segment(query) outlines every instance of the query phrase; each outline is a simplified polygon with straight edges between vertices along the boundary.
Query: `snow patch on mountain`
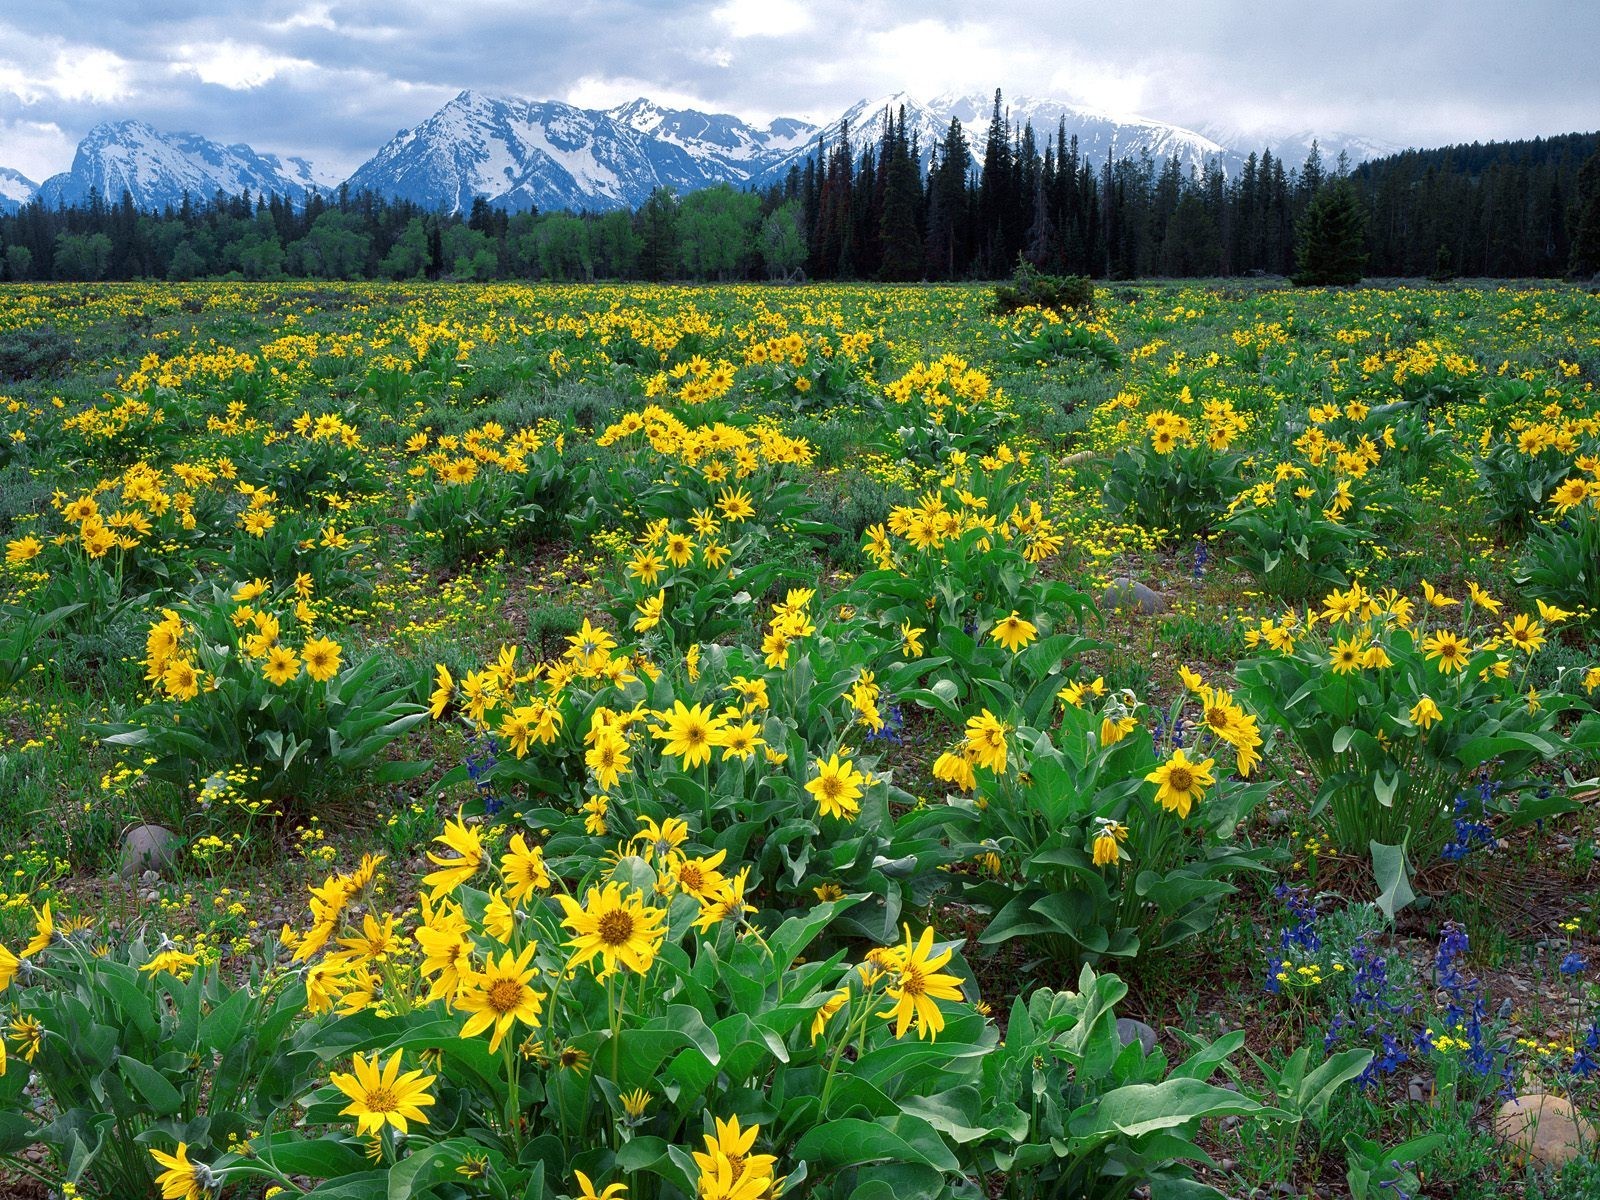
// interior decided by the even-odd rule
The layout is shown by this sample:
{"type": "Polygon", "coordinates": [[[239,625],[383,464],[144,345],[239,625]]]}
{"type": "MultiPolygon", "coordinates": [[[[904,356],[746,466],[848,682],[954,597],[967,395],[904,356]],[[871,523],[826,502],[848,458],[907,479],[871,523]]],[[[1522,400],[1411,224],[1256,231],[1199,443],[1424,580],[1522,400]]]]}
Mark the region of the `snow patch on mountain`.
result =
{"type": "Polygon", "coordinates": [[[11,168],[0,167],[0,213],[14,212],[21,206],[29,201],[37,190],[37,184],[11,168]]]}
{"type": "Polygon", "coordinates": [[[148,210],[180,205],[186,192],[194,201],[208,201],[219,191],[229,195],[274,193],[301,204],[316,184],[314,169],[303,158],[281,159],[275,155],[261,154],[246,144],[224,145],[190,132],[164,133],[141,121],[126,120],[99,124],[79,143],[71,170],[48,178],[38,189],[38,197],[47,204],[82,204],[96,191],[106,204],[117,204],[126,191],[137,208],[148,210]]]}

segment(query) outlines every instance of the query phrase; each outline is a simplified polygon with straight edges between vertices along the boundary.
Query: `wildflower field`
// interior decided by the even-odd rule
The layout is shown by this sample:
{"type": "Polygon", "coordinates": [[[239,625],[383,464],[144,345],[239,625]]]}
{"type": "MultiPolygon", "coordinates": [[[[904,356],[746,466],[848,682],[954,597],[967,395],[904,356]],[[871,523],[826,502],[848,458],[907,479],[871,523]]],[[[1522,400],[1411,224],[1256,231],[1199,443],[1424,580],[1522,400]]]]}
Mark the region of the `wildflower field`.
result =
{"type": "Polygon", "coordinates": [[[1572,288],[1296,291],[1255,285],[1100,287],[1093,310],[992,312],[993,289],[861,286],[712,288],[205,284],[7,287],[0,298],[0,1019],[0,1195],[635,1200],[1593,1196],[1600,1193],[1600,822],[1600,296],[1572,288]],[[1540,1094],[1571,1106],[1569,1154],[1505,1141],[1496,1110],[1540,1094]]]}

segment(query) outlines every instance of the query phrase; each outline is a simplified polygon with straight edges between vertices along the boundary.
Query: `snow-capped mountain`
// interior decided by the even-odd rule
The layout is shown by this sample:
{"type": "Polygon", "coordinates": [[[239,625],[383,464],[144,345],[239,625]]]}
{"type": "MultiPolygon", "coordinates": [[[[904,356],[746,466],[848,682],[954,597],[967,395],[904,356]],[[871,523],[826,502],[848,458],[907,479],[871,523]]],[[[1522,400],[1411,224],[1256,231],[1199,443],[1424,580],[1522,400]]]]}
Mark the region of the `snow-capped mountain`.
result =
{"type": "Polygon", "coordinates": [[[0,214],[14,212],[31,198],[37,190],[37,185],[18,172],[10,168],[0,167],[0,214]]]}
{"type": "Polygon", "coordinates": [[[38,189],[38,197],[48,205],[84,203],[95,190],[107,204],[117,204],[126,190],[137,207],[145,210],[180,205],[186,192],[196,202],[209,201],[218,190],[228,195],[274,193],[300,204],[312,189],[327,186],[307,160],[259,153],[246,144],[224,146],[193,133],[162,133],[142,121],[126,120],[99,124],[79,143],[71,170],[48,178],[38,189]]]}
{"type": "Polygon", "coordinates": [[[698,162],[712,182],[748,180],[777,158],[812,144],[818,130],[807,122],[782,117],[759,129],[732,115],[667,109],[643,97],[607,111],[606,115],[645,136],[676,145],[698,162]]]}
{"type": "MultiPolygon", "coordinates": [[[[1010,123],[1013,137],[1031,123],[1040,154],[1054,140],[1060,123],[1064,121],[1068,137],[1077,136],[1080,155],[1096,163],[1148,151],[1157,161],[1176,156],[1186,167],[1201,168],[1208,161],[1218,160],[1231,167],[1231,152],[1224,146],[1191,130],[1139,117],[1120,116],[1064,101],[1024,97],[1002,100],[1002,117],[1010,123]]],[[[858,153],[864,147],[881,141],[887,119],[904,108],[908,133],[915,137],[924,168],[935,146],[944,140],[952,119],[960,121],[968,141],[972,168],[980,171],[993,109],[993,96],[946,94],[926,103],[902,92],[858,103],[821,131],[828,145],[837,145],[842,125],[847,123],[852,150],[858,153]]],[[[810,144],[770,165],[763,181],[781,179],[790,166],[815,153],[816,138],[810,144]]]]}
{"type": "Polygon", "coordinates": [[[720,168],[724,158],[741,152],[745,143],[732,118],[702,118],[729,124],[696,128],[682,118],[700,115],[640,110],[634,117],[678,130],[677,140],[646,133],[606,112],[582,109],[560,102],[536,102],[464,91],[418,126],[401,132],[358,169],[348,181],[351,191],[368,190],[452,212],[465,211],[479,195],[497,206],[512,209],[608,209],[640,206],[658,186],[686,192],[728,179],[742,180],[720,168]],[[720,138],[725,144],[722,157],[684,148],[691,133],[700,143],[720,138]]]}
{"type": "MultiPolygon", "coordinates": [[[[1068,139],[1076,136],[1080,155],[1098,164],[1147,151],[1157,162],[1175,156],[1184,167],[1202,168],[1208,161],[1228,158],[1227,147],[1192,130],[1146,118],[1116,114],[1103,110],[1054,99],[1019,96],[1002,98],[1002,111],[1015,133],[1031,123],[1040,152],[1054,140],[1063,122],[1068,139]]],[[[944,114],[946,125],[951,116],[961,121],[975,154],[981,157],[993,111],[993,96],[948,94],[936,98],[929,106],[944,114]]]]}
{"type": "Polygon", "coordinates": [[[1207,136],[1230,147],[1233,155],[1241,166],[1248,153],[1270,149],[1273,155],[1283,159],[1286,170],[1300,167],[1309,155],[1313,141],[1317,143],[1324,170],[1334,172],[1341,151],[1347,154],[1351,168],[1367,160],[1394,154],[1403,148],[1393,144],[1338,131],[1291,130],[1285,129],[1250,130],[1209,123],[1202,127],[1207,136]]]}

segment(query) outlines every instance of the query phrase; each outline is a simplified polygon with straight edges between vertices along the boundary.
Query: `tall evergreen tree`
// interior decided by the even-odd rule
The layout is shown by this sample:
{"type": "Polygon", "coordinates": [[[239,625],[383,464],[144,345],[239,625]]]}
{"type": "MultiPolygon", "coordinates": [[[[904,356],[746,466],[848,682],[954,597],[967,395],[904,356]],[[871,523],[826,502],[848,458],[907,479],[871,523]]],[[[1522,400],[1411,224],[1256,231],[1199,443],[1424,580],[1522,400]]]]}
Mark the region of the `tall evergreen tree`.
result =
{"type": "Polygon", "coordinates": [[[1298,232],[1297,256],[1299,269],[1294,281],[1304,285],[1343,285],[1359,283],[1366,258],[1365,239],[1365,213],[1353,187],[1347,181],[1341,180],[1322,189],[1311,202],[1301,220],[1298,232]]]}

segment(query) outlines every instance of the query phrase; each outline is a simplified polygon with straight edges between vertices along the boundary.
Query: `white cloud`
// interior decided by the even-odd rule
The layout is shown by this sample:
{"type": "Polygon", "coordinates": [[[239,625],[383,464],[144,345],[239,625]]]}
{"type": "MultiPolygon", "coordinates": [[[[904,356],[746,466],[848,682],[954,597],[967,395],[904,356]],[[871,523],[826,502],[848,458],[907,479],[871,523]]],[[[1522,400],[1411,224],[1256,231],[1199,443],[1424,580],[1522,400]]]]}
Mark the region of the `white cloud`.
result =
{"type": "Polygon", "coordinates": [[[756,37],[784,37],[811,29],[812,17],[807,8],[794,0],[729,0],[711,12],[712,19],[724,27],[728,34],[737,39],[756,37]]]}
{"type": "Polygon", "coordinates": [[[286,72],[315,67],[310,61],[272,54],[261,47],[225,40],[216,44],[203,46],[187,45],[178,47],[179,60],[173,64],[174,71],[193,74],[205,83],[217,85],[233,90],[247,90],[259,87],[286,72]]]}
{"type": "Polygon", "coordinates": [[[54,54],[52,66],[43,72],[14,61],[0,61],[0,91],[9,92],[25,105],[34,105],[51,98],[62,100],[107,103],[122,100],[130,93],[129,63],[111,51],[85,47],[64,47],[54,54]]]}
{"type": "Polygon", "coordinates": [[[54,123],[0,119],[0,144],[5,148],[0,164],[18,171],[37,183],[66,167],[71,162],[76,140],[54,123]]]}

